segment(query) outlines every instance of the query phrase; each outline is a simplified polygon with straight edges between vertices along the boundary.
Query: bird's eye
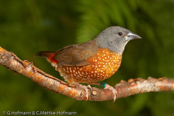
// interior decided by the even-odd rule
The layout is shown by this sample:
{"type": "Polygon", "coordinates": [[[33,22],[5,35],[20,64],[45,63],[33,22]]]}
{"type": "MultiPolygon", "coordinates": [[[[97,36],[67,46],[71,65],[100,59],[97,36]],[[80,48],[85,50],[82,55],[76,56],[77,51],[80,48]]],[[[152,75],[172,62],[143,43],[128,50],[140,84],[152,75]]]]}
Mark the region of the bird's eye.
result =
{"type": "Polygon", "coordinates": [[[118,32],[118,35],[121,36],[124,34],[122,32],[118,32]]]}

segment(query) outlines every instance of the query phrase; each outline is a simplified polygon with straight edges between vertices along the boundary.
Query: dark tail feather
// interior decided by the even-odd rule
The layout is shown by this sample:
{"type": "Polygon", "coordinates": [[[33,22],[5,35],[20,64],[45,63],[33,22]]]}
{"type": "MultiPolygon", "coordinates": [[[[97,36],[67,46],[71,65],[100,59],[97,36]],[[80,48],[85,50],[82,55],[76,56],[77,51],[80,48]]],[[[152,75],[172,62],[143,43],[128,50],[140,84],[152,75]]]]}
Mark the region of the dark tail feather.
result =
{"type": "Polygon", "coordinates": [[[55,52],[46,51],[42,51],[38,53],[37,52],[36,56],[43,57],[49,57],[55,53],[55,52]]]}

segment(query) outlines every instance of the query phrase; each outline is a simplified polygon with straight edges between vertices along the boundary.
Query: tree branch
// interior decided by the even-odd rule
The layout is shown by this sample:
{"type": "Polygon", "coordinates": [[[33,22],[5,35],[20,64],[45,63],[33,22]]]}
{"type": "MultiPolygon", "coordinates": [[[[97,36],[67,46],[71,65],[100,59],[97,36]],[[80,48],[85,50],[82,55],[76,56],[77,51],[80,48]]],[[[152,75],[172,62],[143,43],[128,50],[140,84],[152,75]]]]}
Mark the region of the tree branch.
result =
{"type": "MultiPolygon", "coordinates": [[[[42,71],[33,65],[34,64],[25,60],[23,61],[16,56],[16,55],[11,52],[9,52],[4,49],[0,47],[0,64],[13,71],[21,74],[29,78],[43,87],[56,93],[60,93],[75,99],[78,100],[87,100],[85,90],[81,88],[75,86],[71,86],[65,82],[58,79],[42,71]]],[[[174,79],[166,79],[165,77],[157,79],[150,77],[146,80],[140,78],[134,79],[129,79],[128,82],[122,80],[117,84],[113,87],[116,89],[117,93],[117,99],[129,96],[136,94],[148,92],[172,91],[174,91],[174,79]]],[[[113,94],[111,90],[107,89],[99,89],[95,87],[91,87],[93,88],[88,89],[88,100],[91,101],[103,101],[112,100],[114,95],[113,94]]]]}

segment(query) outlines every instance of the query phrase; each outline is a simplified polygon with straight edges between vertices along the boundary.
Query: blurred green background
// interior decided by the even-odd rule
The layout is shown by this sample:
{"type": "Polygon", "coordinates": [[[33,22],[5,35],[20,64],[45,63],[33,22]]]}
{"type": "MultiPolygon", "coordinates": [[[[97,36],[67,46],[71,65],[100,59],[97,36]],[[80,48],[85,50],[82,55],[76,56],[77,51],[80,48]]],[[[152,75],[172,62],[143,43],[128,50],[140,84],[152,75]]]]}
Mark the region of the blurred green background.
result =
{"type": "MultiPolygon", "coordinates": [[[[123,62],[118,72],[113,76],[105,81],[111,85],[114,85],[122,79],[127,81],[130,78],[135,78],[140,77],[146,79],[150,76],[157,78],[164,76],[168,78],[174,78],[174,0],[49,0],[0,0],[0,46],[15,53],[19,58],[33,62],[34,65],[46,72],[63,80],[50,64],[45,59],[34,57],[38,51],[55,51],[65,46],[72,44],[81,43],[94,38],[99,32],[107,27],[115,25],[125,27],[141,36],[144,39],[131,41],[126,47],[123,57],[123,62]]],[[[174,116],[174,94],[171,92],[145,93],[128,97],[127,98],[117,99],[115,103],[111,101],[100,102],[82,101],[78,101],[63,95],[54,93],[43,88],[26,77],[19,74],[16,74],[0,65],[0,116],[3,111],[68,111],[77,112],[77,114],[82,116],[89,115],[104,116],[108,115],[129,116],[174,116]]]]}

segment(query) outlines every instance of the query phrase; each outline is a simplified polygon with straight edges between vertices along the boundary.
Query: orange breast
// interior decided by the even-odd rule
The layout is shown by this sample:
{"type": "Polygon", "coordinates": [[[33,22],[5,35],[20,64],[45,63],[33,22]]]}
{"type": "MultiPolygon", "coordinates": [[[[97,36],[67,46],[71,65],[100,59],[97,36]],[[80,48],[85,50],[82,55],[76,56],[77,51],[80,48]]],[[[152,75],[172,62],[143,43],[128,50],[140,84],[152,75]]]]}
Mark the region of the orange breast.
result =
{"type": "MultiPolygon", "coordinates": [[[[104,80],[108,78],[114,74],[118,69],[119,68],[121,63],[122,57],[121,52],[120,54],[112,52],[107,49],[98,49],[99,52],[96,55],[92,56],[86,60],[89,62],[89,65],[83,66],[74,66],[76,67],[70,66],[62,66],[62,70],[61,71],[59,70],[60,73],[64,73],[68,74],[70,77],[71,82],[70,83],[73,81],[80,83],[86,83],[90,84],[90,83],[104,80]]],[[[65,74],[61,74],[63,75],[65,74]]]]}

